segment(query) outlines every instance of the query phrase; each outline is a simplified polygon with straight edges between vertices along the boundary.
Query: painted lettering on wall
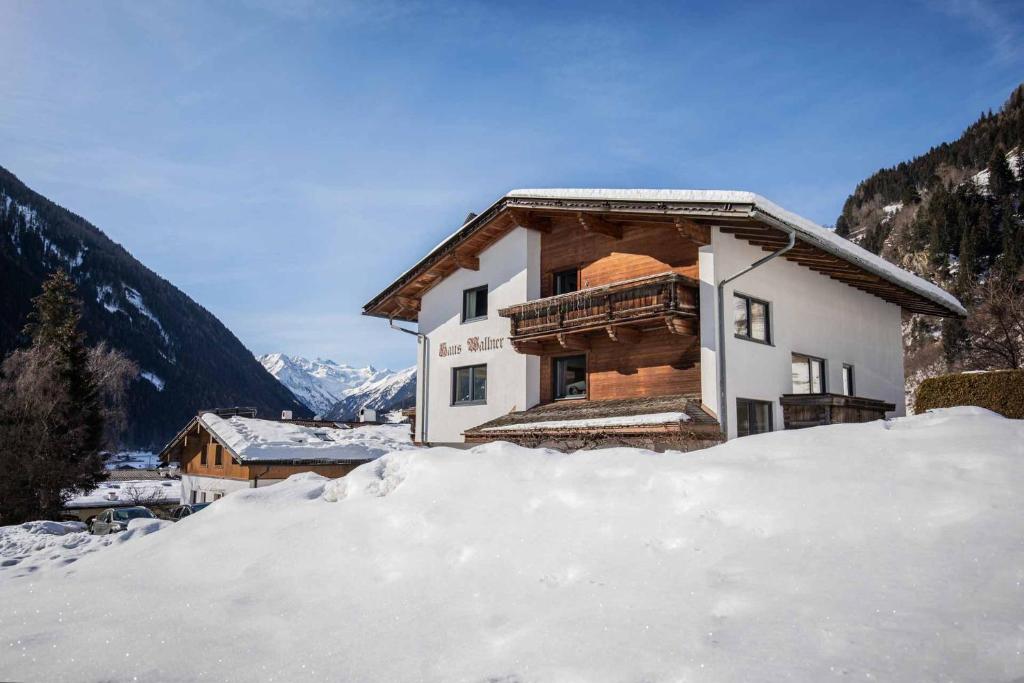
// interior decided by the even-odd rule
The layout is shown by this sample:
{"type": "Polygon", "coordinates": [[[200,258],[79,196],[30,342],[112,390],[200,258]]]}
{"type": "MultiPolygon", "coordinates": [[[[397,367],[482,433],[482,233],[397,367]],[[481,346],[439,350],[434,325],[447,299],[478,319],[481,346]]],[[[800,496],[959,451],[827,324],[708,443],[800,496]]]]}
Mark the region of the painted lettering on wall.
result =
{"type": "MultiPolygon", "coordinates": [[[[465,345],[466,350],[470,353],[474,353],[484,351],[503,349],[505,338],[481,337],[471,337],[466,340],[465,345]]],[[[463,344],[450,344],[442,341],[438,348],[438,355],[443,358],[461,354],[463,350],[463,344]]]]}

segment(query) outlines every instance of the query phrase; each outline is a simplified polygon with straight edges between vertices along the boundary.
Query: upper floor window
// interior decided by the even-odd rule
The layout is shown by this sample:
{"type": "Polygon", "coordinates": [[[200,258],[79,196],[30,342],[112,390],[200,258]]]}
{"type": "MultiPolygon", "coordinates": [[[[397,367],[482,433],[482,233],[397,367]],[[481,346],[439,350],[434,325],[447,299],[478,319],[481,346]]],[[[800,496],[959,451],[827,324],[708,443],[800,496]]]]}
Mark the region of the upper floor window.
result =
{"type": "Polygon", "coordinates": [[[463,294],[462,313],[462,322],[468,322],[487,318],[487,311],[488,289],[486,285],[475,288],[464,290],[463,294]]]}
{"type": "Polygon", "coordinates": [[[854,371],[853,365],[848,364],[843,364],[842,371],[842,383],[843,381],[842,391],[844,395],[851,396],[855,396],[854,371]]]}
{"type": "Polygon", "coordinates": [[[587,360],[585,354],[576,356],[562,357],[554,359],[553,377],[554,381],[554,399],[585,399],[587,395],[587,360]]]}
{"type": "Polygon", "coordinates": [[[200,465],[204,466],[207,465],[208,460],[207,456],[208,450],[208,446],[204,446],[200,453],[200,465]]]}
{"type": "Polygon", "coordinates": [[[799,394],[814,394],[825,393],[826,389],[825,374],[825,363],[823,359],[797,354],[792,354],[792,393],[799,394]]]}
{"type": "Polygon", "coordinates": [[[452,380],[452,404],[481,404],[486,403],[487,366],[485,365],[467,366],[453,369],[452,380]]]}
{"type": "Polygon", "coordinates": [[[771,344],[770,315],[769,303],[741,294],[734,294],[734,327],[736,337],[768,344],[771,344]]]}
{"type": "Polygon", "coordinates": [[[223,448],[221,445],[217,445],[215,449],[214,461],[214,465],[219,467],[223,465],[222,458],[223,448]]]}
{"type": "Polygon", "coordinates": [[[553,289],[554,295],[563,294],[573,292],[578,290],[578,268],[572,268],[553,273],[553,289]]]}
{"type": "Polygon", "coordinates": [[[736,402],[737,410],[737,433],[739,437],[772,431],[772,402],[738,398],[736,402]]]}

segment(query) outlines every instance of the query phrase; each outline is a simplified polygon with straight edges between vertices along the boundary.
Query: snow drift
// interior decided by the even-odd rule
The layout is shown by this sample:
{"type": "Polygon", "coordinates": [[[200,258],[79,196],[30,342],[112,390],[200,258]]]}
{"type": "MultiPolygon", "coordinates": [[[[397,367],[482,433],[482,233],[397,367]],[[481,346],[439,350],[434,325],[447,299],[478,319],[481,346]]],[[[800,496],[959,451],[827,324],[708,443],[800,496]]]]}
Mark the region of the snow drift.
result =
{"type": "Polygon", "coordinates": [[[568,455],[495,443],[468,451],[438,448],[389,454],[336,481],[303,474],[270,488],[238,491],[178,524],[88,556],[66,568],[0,581],[0,678],[23,680],[132,680],[571,681],[799,680],[1014,681],[1024,675],[1024,424],[978,409],[952,409],[898,420],[766,434],[687,454],[611,449],[568,455]]]}

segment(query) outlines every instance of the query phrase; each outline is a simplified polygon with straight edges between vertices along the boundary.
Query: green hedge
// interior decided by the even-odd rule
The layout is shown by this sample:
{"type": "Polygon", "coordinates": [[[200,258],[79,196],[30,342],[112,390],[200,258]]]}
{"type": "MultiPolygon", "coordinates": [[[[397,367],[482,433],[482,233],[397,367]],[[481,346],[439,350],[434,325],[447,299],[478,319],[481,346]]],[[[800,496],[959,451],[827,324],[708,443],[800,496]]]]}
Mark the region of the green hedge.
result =
{"type": "Polygon", "coordinates": [[[922,413],[929,409],[946,407],[971,405],[986,408],[1009,418],[1024,419],[1024,370],[1007,370],[981,373],[953,374],[926,379],[919,385],[915,398],[915,413],[922,413]]]}

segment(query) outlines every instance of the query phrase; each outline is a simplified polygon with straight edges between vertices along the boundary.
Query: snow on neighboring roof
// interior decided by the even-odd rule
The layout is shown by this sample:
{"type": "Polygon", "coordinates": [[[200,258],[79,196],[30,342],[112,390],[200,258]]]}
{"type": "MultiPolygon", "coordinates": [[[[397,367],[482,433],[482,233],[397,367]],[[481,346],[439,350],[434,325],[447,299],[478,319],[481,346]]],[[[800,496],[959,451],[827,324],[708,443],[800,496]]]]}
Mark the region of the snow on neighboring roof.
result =
{"type": "Polygon", "coordinates": [[[211,413],[204,413],[200,418],[204,426],[242,462],[304,461],[370,461],[390,452],[412,448],[408,425],[370,425],[352,428],[309,427],[293,423],[240,417],[223,418],[211,413]]]}
{"type": "Polygon", "coordinates": [[[665,412],[652,414],[566,420],[541,421],[486,427],[480,431],[506,431],[585,428],[631,426],[666,424],[689,421],[689,416],[682,412],[665,412]]]}
{"type": "Polygon", "coordinates": [[[891,263],[808,219],[782,208],[764,197],[752,192],[725,190],[579,189],[522,189],[509,192],[507,196],[526,199],[570,199],[616,201],[673,202],[709,202],[751,204],[756,209],[795,228],[804,238],[831,253],[962,315],[966,315],[966,310],[956,298],[937,286],[891,263]]]}
{"type": "Polygon", "coordinates": [[[65,508],[117,507],[174,503],[180,500],[180,480],[158,480],[146,479],[144,480],[110,481],[102,482],[98,487],[86,494],[73,497],[65,504],[65,508]]]}

